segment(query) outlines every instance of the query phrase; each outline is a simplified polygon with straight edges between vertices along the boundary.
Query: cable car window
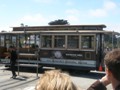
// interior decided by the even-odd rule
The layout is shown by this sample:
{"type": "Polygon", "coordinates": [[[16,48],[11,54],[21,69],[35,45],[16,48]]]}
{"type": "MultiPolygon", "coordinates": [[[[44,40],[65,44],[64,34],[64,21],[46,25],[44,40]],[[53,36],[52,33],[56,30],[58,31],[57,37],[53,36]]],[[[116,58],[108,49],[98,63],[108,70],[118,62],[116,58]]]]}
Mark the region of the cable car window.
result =
{"type": "Polygon", "coordinates": [[[1,46],[5,46],[5,36],[2,36],[1,34],[1,46]]]}
{"type": "Polygon", "coordinates": [[[71,35],[71,37],[69,34],[68,38],[67,43],[68,46],[66,47],[71,48],[80,48],[78,47],[79,45],[79,36],[75,36],[71,35]]]}
{"type": "Polygon", "coordinates": [[[65,48],[65,36],[55,36],[54,39],[54,47],[57,48],[65,48]]]}
{"type": "Polygon", "coordinates": [[[10,35],[6,35],[5,41],[5,45],[8,49],[10,45],[14,45],[11,41],[11,36],[10,35]]]}
{"type": "Polygon", "coordinates": [[[94,36],[90,36],[86,35],[88,36],[84,35],[86,36],[83,35],[81,38],[81,48],[84,49],[94,49],[94,36]]]}
{"type": "Polygon", "coordinates": [[[16,36],[12,36],[12,45],[16,47],[16,36]]]}
{"type": "Polygon", "coordinates": [[[48,48],[52,47],[52,36],[44,35],[46,36],[42,36],[42,47],[44,47],[48,48]]]}
{"type": "Polygon", "coordinates": [[[26,40],[25,39],[25,35],[21,35],[20,33],[19,40],[20,38],[19,43],[19,47],[24,48],[25,48],[26,40]]]}

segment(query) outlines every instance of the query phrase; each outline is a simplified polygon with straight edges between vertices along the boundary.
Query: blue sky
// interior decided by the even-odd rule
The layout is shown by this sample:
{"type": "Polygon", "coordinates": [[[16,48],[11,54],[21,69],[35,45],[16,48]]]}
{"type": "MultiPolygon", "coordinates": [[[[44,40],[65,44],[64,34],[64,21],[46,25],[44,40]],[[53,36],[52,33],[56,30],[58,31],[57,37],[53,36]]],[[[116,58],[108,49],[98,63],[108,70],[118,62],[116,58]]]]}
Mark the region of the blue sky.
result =
{"type": "Polygon", "coordinates": [[[110,30],[120,32],[120,0],[0,0],[0,31],[4,30],[9,31],[13,30],[12,29],[11,27],[18,26],[20,26],[21,23],[24,23],[24,25],[33,26],[37,26],[48,25],[49,22],[52,21],[59,19],[63,19],[68,20],[68,21],[71,25],[75,25],[92,24],[104,24],[107,26],[106,30],[110,30]]]}

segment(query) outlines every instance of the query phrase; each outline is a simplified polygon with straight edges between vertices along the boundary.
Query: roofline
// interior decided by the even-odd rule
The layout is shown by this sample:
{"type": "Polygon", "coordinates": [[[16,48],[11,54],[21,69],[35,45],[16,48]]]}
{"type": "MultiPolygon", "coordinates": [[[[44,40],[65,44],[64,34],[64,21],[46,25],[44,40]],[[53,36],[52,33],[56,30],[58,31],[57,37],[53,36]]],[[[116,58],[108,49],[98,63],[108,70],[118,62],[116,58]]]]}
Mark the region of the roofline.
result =
{"type": "Polygon", "coordinates": [[[52,25],[40,26],[25,26],[13,27],[10,28],[20,28],[27,27],[36,28],[40,28],[47,27],[45,28],[50,27],[69,27],[67,26],[71,27],[76,26],[74,27],[85,26],[103,26],[101,27],[106,28],[106,25],[102,24],[87,24],[85,25],[52,25]]]}
{"type": "Polygon", "coordinates": [[[1,35],[4,34],[21,34],[25,33],[29,34],[34,33],[48,33],[46,32],[53,33],[59,33],[57,32],[64,33],[86,33],[84,34],[89,33],[87,34],[91,33],[90,34],[92,33],[94,34],[98,33],[109,34],[110,33],[111,34],[120,35],[120,33],[111,31],[107,31],[103,30],[105,31],[97,30],[84,30],[78,31],[80,30],[76,30],[68,31],[70,30],[59,31],[55,30],[57,31],[25,31],[27,32],[22,31],[18,31],[6,32],[2,32],[0,33],[1,35]]]}

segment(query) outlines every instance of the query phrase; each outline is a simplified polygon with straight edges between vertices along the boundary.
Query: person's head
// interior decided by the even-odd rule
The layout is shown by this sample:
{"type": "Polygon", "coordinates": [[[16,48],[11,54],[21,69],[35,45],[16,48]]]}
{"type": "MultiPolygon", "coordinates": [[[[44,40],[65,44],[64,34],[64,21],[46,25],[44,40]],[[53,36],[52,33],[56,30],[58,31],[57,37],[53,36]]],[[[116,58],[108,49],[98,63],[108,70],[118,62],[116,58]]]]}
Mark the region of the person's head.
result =
{"type": "Polygon", "coordinates": [[[63,73],[59,70],[52,70],[50,71],[45,71],[45,72],[40,78],[36,86],[36,90],[77,90],[79,89],[75,86],[70,77],[67,73],[63,73]]]}
{"type": "Polygon", "coordinates": [[[115,49],[107,53],[104,59],[105,65],[106,65],[106,69],[111,72],[113,76],[116,80],[120,81],[120,49],[115,49]]]}
{"type": "Polygon", "coordinates": [[[14,46],[10,46],[9,48],[10,52],[11,50],[15,50],[15,47],[14,46]]]}

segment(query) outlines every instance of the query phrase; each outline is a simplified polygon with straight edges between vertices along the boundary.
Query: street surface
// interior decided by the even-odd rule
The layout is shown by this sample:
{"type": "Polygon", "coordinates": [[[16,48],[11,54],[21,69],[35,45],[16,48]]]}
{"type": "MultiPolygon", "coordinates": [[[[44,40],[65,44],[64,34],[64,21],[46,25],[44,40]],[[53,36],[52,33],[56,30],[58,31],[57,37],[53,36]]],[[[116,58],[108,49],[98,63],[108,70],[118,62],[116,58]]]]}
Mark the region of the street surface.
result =
{"type": "MultiPolygon", "coordinates": [[[[54,68],[44,68],[41,70],[40,68],[38,76],[39,76],[38,78],[37,76],[35,67],[34,69],[32,68],[20,68],[19,76],[16,77],[18,78],[14,79],[10,78],[12,76],[11,72],[9,68],[4,67],[4,65],[0,65],[0,90],[35,90],[35,86],[40,76],[45,72],[43,71],[49,70],[54,68]]],[[[82,90],[86,90],[90,85],[91,84],[96,80],[101,78],[101,77],[105,75],[105,73],[104,72],[100,72],[92,71],[89,73],[87,73],[79,71],[75,71],[73,72],[74,71],[70,72],[69,71],[71,78],[75,84],[82,88],[82,90]]],[[[112,90],[111,85],[110,85],[106,88],[108,88],[108,90],[112,90]]],[[[16,73],[18,74],[18,72],[16,73]]]]}

